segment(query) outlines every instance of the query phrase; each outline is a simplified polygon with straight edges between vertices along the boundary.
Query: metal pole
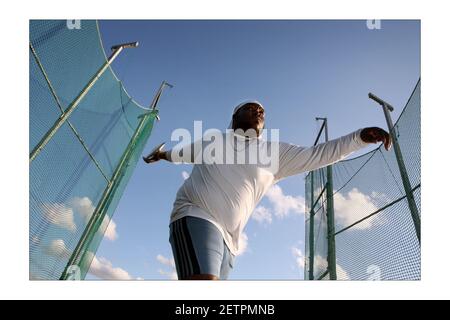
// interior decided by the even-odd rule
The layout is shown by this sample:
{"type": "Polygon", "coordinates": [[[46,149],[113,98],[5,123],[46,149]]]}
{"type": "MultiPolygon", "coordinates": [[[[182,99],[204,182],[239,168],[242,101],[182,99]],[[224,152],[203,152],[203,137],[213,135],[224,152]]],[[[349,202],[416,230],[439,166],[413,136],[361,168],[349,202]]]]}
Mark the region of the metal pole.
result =
{"type": "MultiPolygon", "coordinates": [[[[336,258],[335,235],[335,219],[334,210],[333,187],[333,171],[332,164],[326,167],[327,173],[326,193],[327,197],[327,228],[328,250],[327,261],[328,259],[328,269],[330,277],[330,280],[337,280],[336,267],[336,258]]],[[[328,125],[327,118],[316,118],[316,120],[320,120],[324,121],[325,129],[325,141],[328,142],[329,141],[328,132],[328,125]]]]}
{"type": "Polygon", "coordinates": [[[397,162],[398,165],[408,204],[410,210],[416,233],[419,243],[421,243],[421,221],[416,204],[410,182],[404,162],[400,147],[390,113],[395,109],[388,103],[369,92],[369,98],[375,101],[381,105],[384,113],[391,137],[397,162]]]}
{"type": "Polygon", "coordinates": [[[59,280],[65,280],[71,275],[67,272],[74,266],[77,266],[83,259],[85,252],[85,248],[89,247],[90,243],[92,242],[93,238],[105,216],[110,202],[111,197],[117,188],[123,176],[128,165],[128,162],[133,153],[136,142],[141,135],[145,130],[149,116],[152,115],[156,118],[157,111],[156,109],[156,105],[166,85],[172,87],[171,85],[163,81],[157,93],[152,102],[150,109],[151,111],[146,113],[142,116],[141,120],[122,157],[112,177],[105,190],[82,235],[65,268],[59,280]]]}
{"type": "Polygon", "coordinates": [[[139,44],[136,42],[134,43],[129,43],[112,47],[113,51],[111,55],[108,59],[100,68],[89,81],[72,102],[69,106],[60,116],[35,147],[32,151],[29,156],[29,162],[31,163],[51,139],[54,135],[65,122],[81,101],[86,95],[101,76],[104,72],[122,51],[124,48],[135,47],[139,44]]]}
{"type": "Polygon", "coordinates": [[[309,280],[314,280],[314,202],[315,204],[314,197],[314,173],[315,172],[311,171],[311,203],[309,227],[309,280]]]}
{"type": "MultiPolygon", "coordinates": [[[[314,199],[314,178],[313,171],[311,171],[311,206],[310,213],[309,236],[309,272],[308,276],[309,280],[314,280],[314,262],[315,246],[314,241],[315,243],[314,232],[314,225],[315,223],[314,218],[315,214],[314,209],[316,203],[314,199]]],[[[326,123],[323,123],[315,140],[313,146],[317,145],[326,123]]]]}

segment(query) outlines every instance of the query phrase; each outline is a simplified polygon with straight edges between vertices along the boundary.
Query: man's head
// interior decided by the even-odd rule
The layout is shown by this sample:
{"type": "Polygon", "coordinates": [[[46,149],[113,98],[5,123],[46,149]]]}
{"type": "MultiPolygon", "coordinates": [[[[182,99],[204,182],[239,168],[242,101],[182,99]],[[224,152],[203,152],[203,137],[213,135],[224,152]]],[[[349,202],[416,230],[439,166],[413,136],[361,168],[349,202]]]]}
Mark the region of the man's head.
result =
{"type": "Polygon", "coordinates": [[[247,102],[240,105],[236,108],[233,114],[232,125],[233,130],[241,129],[245,132],[250,129],[253,129],[256,133],[258,137],[261,134],[264,127],[264,120],[265,122],[264,113],[264,109],[259,102],[254,101],[252,102],[247,102]]]}

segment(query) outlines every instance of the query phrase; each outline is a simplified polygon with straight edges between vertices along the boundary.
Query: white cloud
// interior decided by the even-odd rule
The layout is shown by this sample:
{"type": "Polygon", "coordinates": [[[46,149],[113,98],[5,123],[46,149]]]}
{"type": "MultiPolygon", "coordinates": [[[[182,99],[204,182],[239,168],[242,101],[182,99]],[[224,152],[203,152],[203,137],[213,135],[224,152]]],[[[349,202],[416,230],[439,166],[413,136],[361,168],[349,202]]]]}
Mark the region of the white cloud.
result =
{"type": "Polygon", "coordinates": [[[291,248],[291,250],[292,254],[295,259],[297,267],[302,271],[304,270],[305,257],[301,249],[295,246],[291,248]]]}
{"type": "Polygon", "coordinates": [[[68,202],[69,206],[73,208],[85,221],[85,222],[89,221],[90,218],[95,209],[89,197],[74,197],[68,202]]]}
{"type": "Polygon", "coordinates": [[[305,204],[304,197],[298,196],[294,197],[290,195],[285,195],[281,187],[277,185],[274,185],[267,191],[266,196],[273,206],[275,215],[279,217],[284,217],[291,213],[298,214],[304,214],[305,210],[304,202],[305,204]]]}
{"type": "Polygon", "coordinates": [[[385,194],[377,191],[373,191],[370,195],[377,207],[382,207],[389,203],[393,201],[392,199],[385,194]]]}
{"type": "Polygon", "coordinates": [[[258,206],[254,211],[252,215],[252,219],[253,219],[260,223],[265,223],[269,224],[272,223],[272,215],[268,208],[267,208],[263,206],[258,206]]]}
{"type": "Polygon", "coordinates": [[[328,264],[327,259],[321,256],[317,255],[315,255],[314,260],[314,271],[319,271],[323,272],[328,269],[328,264]]]}
{"type": "Polygon", "coordinates": [[[116,225],[115,221],[109,219],[109,217],[105,217],[100,228],[103,230],[105,230],[104,233],[104,237],[111,241],[117,240],[118,236],[116,229],[116,225]],[[109,221],[109,225],[108,223],[109,221]]]}
{"type": "Polygon", "coordinates": [[[173,258],[169,259],[160,254],[158,254],[156,258],[158,262],[162,263],[161,264],[175,268],[175,263],[173,258]]]}
{"type": "Polygon", "coordinates": [[[117,267],[113,267],[112,263],[107,259],[102,257],[98,258],[95,256],[93,256],[89,271],[90,274],[95,276],[100,279],[105,280],[133,280],[130,274],[125,270],[121,268],[117,267]]]}
{"type": "Polygon", "coordinates": [[[184,180],[188,179],[190,176],[190,174],[186,171],[182,171],[182,173],[181,174],[184,180]]]}
{"type": "MultiPolygon", "coordinates": [[[[131,280],[133,279],[128,272],[121,268],[113,267],[112,263],[108,260],[102,257],[98,258],[94,256],[92,252],[86,252],[87,256],[86,259],[91,259],[90,267],[88,272],[93,275],[100,279],[107,280],[131,280]]],[[[57,239],[52,241],[50,245],[46,249],[47,254],[58,258],[67,259],[70,257],[71,253],[67,248],[63,240],[61,239],[57,239]]]]}
{"type": "MultiPolygon", "coordinates": [[[[85,224],[87,224],[95,209],[95,208],[90,198],[86,197],[75,197],[69,201],[69,205],[84,219],[85,224]]],[[[116,230],[117,225],[109,216],[105,216],[100,226],[99,231],[104,234],[104,237],[112,242],[118,238],[118,234],[116,230]]]]}
{"type": "Polygon", "coordinates": [[[51,241],[50,245],[46,247],[46,253],[51,256],[62,259],[66,259],[70,258],[71,253],[70,252],[67,248],[63,239],[56,239],[51,241]]]}
{"type": "Polygon", "coordinates": [[[238,246],[239,246],[237,254],[236,254],[237,256],[242,255],[247,251],[248,247],[248,237],[246,233],[244,232],[242,232],[239,238],[239,241],[238,246]]]}
{"type": "MultiPolygon", "coordinates": [[[[325,271],[327,268],[328,264],[327,259],[321,256],[317,255],[314,258],[314,269],[317,270],[321,270],[325,271]]],[[[350,277],[345,269],[337,263],[336,268],[337,280],[350,280],[350,277]]]]}
{"type": "MultiPolygon", "coordinates": [[[[46,219],[53,224],[70,231],[74,233],[77,229],[74,219],[74,211],[78,213],[84,221],[85,224],[87,224],[95,209],[95,208],[91,200],[87,197],[73,197],[68,203],[68,205],[56,203],[51,204],[49,203],[43,205],[43,211],[46,219]]],[[[116,223],[107,216],[105,216],[100,227],[99,231],[104,234],[104,237],[109,240],[113,241],[118,238],[117,227],[116,223]]]]}
{"type": "Polygon", "coordinates": [[[175,268],[175,263],[173,258],[168,258],[160,254],[156,255],[156,260],[160,263],[166,267],[169,267],[169,271],[161,269],[158,269],[158,273],[165,276],[169,279],[173,280],[177,280],[177,274],[175,268]]]}
{"type": "Polygon", "coordinates": [[[63,204],[56,203],[50,204],[52,203],[45,203],[42,207],[45,218],[51,223],[69,231],[75,232],[77,228],[74,221],[74,217],[72,208],[68,207],[63,204]]]}
{"type": "MultiPolygon", "coordinates": [[[[346,195],[338,192],[334,196],[334,201],[335,215],[338,223],[345,227],[357,221],[378,210],[377,206],[374,202],[386,201],[388,199],[386,195],[380,193],[372,192],[372,197],[368,196],[361,192],[356,188],[352,188],[346,195]]],[[[351,228],[362,230],[370,228],[375,225],[379,225],[381,223],[380,216],[377,215],[355,225],[351,228]]]]}
{"type": "Polygon", "coordinates": [[[343,269],[343,267],[338,264],[336,266],[337,280],[350,280],[350,276],[348,275],[347,271],[343,269]]]}
{"type": "Polygon", "coordinates": [[[176,280],[178,279],[176,271],[170,271],[170,272],[160,269],[158,271],[159,275],[160,274],[167,277],[168,279],[172,280],[176,280]]]}
{"type": "Polygon", "coordinates": [[[279,218],[283,218],[287,216],[292,213],[301,215],[305,213],[304,198],[300,196],[285,195],[281,187],[276,184],[268,189],[265,195],[271,205],[271,209],[264,206],[258,206],[253,212],[251,217],[258,222],[264,224],[268,224],[272,223],[273,219],[273,215],[279,218]]]}

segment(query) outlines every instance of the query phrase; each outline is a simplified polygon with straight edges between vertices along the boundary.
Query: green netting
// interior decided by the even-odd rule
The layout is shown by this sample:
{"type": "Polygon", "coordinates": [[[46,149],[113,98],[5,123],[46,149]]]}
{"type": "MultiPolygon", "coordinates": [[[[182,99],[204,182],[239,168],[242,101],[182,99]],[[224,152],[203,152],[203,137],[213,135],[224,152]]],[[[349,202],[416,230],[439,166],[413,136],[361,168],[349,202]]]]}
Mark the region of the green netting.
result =
{"type": "MultiPolygon", "coordinates": [[[[333,191],[336,257],[336,271],[338,280],[419,280],[421,276],[420,243],[417,236],[396,156],[393,150],[387,152],[381,146],[375,150],[356,158],[333,164],[333,191]]],[[[306,241],[305,280],[329,279],[328,248],[326,204],[327,200],[325,194],[318,198],[326,183],[326,167],[309,173],[306,179],[306,241]],[[310,213],[313,203],[317,203],[314,208],[313,219],[310,213]],[[314,223],[314,232],[311,237],[311,223],[314,223]],[[314,277],[309,277],[311,269],[314,277]]],[[[420,79],[395,126],[396,134],[413,192],[413,196],[420,215],[420,179],[421,175],[420,138],[420,79]]]]}
{"type": "MultiPolygon", "coordinates": [[[[313,173],[312,186],[310,179],[306,189],[306,199],[311,199],[306,203],[307,221],[307,233],[306,238],[308,239],[306,252],[308,258],[310,252],[309,245],[311,242],[313,245],[313,250],[316,254],[314,258],[313,273],[314,278],[320,277],[327,269],[327,264],[326,262],[328,249],[327,236],[327,219],[325,206],[319,205],[319,201],[325,203],[326,197],[326,192],[323,191],[326,183],[326,171],[317,171],[313,173]],[[311,220],[311,213],[310,215],[311,207],[317,202],[315,206],[316,209],[311,220]],[[309,241],[310,234],[314,236],[314,240],[310,242],[309,241]],[[309,231],[312,226],[313,228],[312,232],[309,231]],[[312,204],[310,201],[314,199],[312,204]],[[312,221],[312,225],[308,223],[312,221]],[[310,196],[314,194],[312,198],[310,196]]],[[[306,274],[305,279],[310,277],[309,272],[310,270],[309,259],[306,259],[307,266],[305,269],[306,274]]]]}
{"type": "MultiPolygon", "coordinates": [[[[150,134],[157,111],[148,112],[130,98],[109,66],[68,119],[30,163],[29,264],[30,279],[60,279],[65,272],[76,270],[84,278],[130,176],[134,169],[150,134]]],[[[35,148],[50,128],[94,75],[107,60],[101,41],[96,21],[82,20],[80,29],[68,29],[66,20],[31,20],[30,28],[30,152],[35,148]]]]}

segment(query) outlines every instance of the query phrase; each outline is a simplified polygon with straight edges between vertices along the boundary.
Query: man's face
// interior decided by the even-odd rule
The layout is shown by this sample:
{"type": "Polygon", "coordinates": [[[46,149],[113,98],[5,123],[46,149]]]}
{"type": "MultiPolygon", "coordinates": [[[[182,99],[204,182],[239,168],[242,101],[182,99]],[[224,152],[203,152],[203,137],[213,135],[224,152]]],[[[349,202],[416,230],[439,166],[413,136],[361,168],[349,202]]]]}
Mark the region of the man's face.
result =
{"type": "Polygon", "coordinates": [[[240,129],[245,131],[249,129],[253,129],[259,134],[264,127],[264,109],[257,104],[253,103],[247,103],[238,110],[233,117],[233,130],[240,129]]]}

